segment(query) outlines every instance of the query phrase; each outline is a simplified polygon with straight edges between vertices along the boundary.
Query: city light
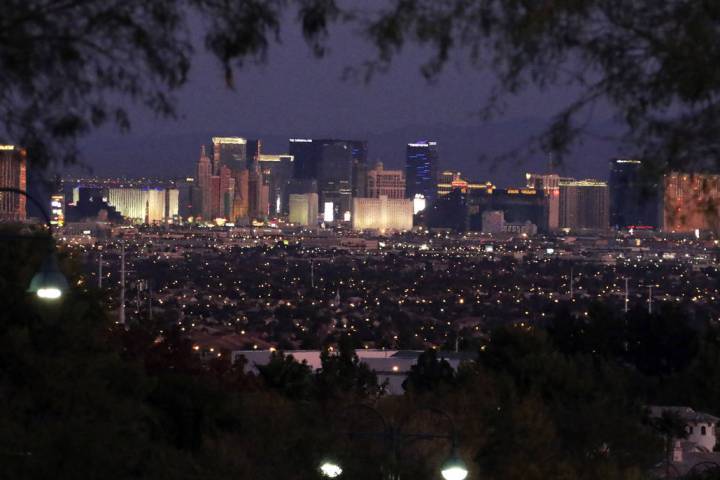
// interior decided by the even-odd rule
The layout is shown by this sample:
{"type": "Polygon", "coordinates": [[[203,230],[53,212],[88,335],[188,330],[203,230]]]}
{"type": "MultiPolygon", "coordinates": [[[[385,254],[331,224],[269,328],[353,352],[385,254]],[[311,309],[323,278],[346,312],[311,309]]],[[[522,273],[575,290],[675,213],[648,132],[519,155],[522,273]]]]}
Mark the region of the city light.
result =
{"type": "Polygon", "coordinates": [[[63,292],[59,288],[53,287],[47,287],[45,288],[39,288],[37,291],[37,296],[42,299],[46,299],[51,300],[60,298],[63,292]]]}
{"type": "Polygon", "coordinates": [[[453,465],[446,465],[441,472],[442,475],[445,480],[463,480],[467,477],[468,473],[467,469],[463,466],[453,465]]]}
{"type": "Polygon", "coordinates": [[[67,280],[58,267],[57,260],[53,252],[44,259],[39,271],[34,275],[27,292],[35,293],[38,298],[45,300],[55,300],[61,297],[65,291],[69,288],[67,280]]]}
{"type": "Polygon", "coordinates": [[[320,468],[321,474],[329,478],[335,478],[341,475],[343,471],[341,467],[337,463],[330,461],[326,461],[321,464],[320,468]]]}
{"type": "Polygon", "coordinates": [[[325,202],[324,204],[323,217],[323,221],[327,223],[332,223],[334,220],[334,206],[333,202],[325,202]]]}

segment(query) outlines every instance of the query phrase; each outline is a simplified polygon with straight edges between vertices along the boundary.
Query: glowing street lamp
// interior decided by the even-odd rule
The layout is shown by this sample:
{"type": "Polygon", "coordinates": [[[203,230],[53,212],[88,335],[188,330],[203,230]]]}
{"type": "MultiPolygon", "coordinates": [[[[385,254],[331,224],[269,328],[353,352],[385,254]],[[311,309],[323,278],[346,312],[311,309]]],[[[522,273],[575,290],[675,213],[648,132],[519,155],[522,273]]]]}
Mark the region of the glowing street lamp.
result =
{"type": "MultiPolygon", "coordinates": [[[[396,425],[390,424],[377,409],[363,404],[356,404],[350,406],[370,412],[379,419],[382,424],[382,430],[374,432],[348,433],[351,437],[358,435],[376,437],[385,441],[390,447],[394,459],[393,464],[397,467],[400,445],[403,441],[426,440],[442,439],[447,440],[451,443],[451,450],[450,455],[441,468],[441,475],[444,480],[465,480],[469,473],[466,465],[457,453],[457,434],[454,422],[451,416],[445,412],[434,408],[429,409],[434,413],[442,415],[449,421],[450,429],[449,434],[419,433],[402,432],[396,425]]],[[[337,461],[327,459],[322,462],[319,468],[322,475],[328,478],[335,478],[340,476],[343,470],[337,461]]],[[[396,471],[392,468],[386,472],[391,480],[399,478],[396,471]]]]}
{"type": "Polygon", "coordinates": [[[335,478],[342,474],[343,471],[340,465],[336,462],[332,460],[326,460],[320,465],[320,470],[323,476],[330,478],[335,478]]]}
{"type": "MultiPolygon", "coordinates": [[[[42,263],[40,270],[34,276],[31,281],[28,292],[36,294],[39,299],[52,301],[59,299],[69,288],[67,280],[59,268],[54,250],[52,248],[42,263]]],[[[4,192],[18,194],[24,196],[39,209],[43,216],[48,229],[51,241],[53,241],[51,220],[42,204],[32,197],[26,191],[10,187],[0,187],[0,192],[4,192]]]]}
{"type": "Polygon", "coordinates": [[[59,298],[68,290],[69,286],[67,280],[58,267],[57,259],[53,251],[44,260],[39,271],[34,275],[28,288],[28,292],[36,294],[38,298],[45,300],[55,300],[59,298]]]}
{"type": "Polygon", "coordinates": [[[442,477],[446,480],[464,480],[468,474],[468,470],[465,464],[459,457],[454,450],[450,457],[443,465],[441,471],[442,477]]]}

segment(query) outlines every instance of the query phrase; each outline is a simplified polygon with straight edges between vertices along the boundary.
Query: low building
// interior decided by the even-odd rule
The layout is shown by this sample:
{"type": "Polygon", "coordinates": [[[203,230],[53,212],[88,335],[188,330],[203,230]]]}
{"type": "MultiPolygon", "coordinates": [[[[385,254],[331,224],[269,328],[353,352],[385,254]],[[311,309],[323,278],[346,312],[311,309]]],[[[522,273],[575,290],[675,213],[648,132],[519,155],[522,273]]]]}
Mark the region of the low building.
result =
{"type": "Polygon", "coordinates": [[[149,224],[169,222],[178,217],[179,197],[179,191],[176,189],[136,187],[130,188],[115,187],[107,189],[107,203],[112,206],[128,221],[134,223],[145,223],[149,224]]]}
{"type": "Polygon", "coordinates": [[[318,214],[318,205],[319,199],[317,193],[306,193],[302,194],[289,194],[289,221],[294,224],[313,227],[317,226],[318,214]]]}
{"type": "Polygon", "coordinates": [[[377,230],[381,232],[394,231],[408,231],[412,229],[413,225],[413,199],[390,199],[386,196],[381,196],[378,198],[354,198],[353,205],[352,226],[353,230],[377,230]]]}
{"type": "Polygon", "coordinates": [[[505,224],[504,213],[503,211],[492,210],[494,211],[486,211],[482,212],[482,233],[500,233],[504,231],[505,224]]]}
{"type": "MultiPolygon", "coordinates": [[[[407,350],[358,349],[356,353],[361,363],[367,364],[370,369],[376,373],[380,385],[386,383],[386,393],[390,395],[399,395],[404,394],[403,383],[411,369],[416,363],[423,351],[407,350]]],[[[231,352],[231,362],[236,363],[242,356],[246,360],[245,369],[257,373],[257,366],[269,363],[272,353],[276,350],[239,350],[231,352]]],[[[314,371],[321,369],[321,350],[296,350],[283,352],[291,356],[298,362],[305,362],[314,371]]],[[[462,360],[466,359],[465,355],[449,352],[438,351],[438,358],[447,361],[453,369],[457,369],[462,360]]]]}
{"type": "Polygon", "coordinates": [[[720,419],[712,415],[696,411],[689,407],[673,406],[649,406],[651,418],[658,418],[667,413],[677,416],[685,423],[686,438],[673,439],[673,448],[670,459],[668,457],[669,469],[664,460],[659,466],[657,472],[662,477],[668,469],[676,477],[685,475],[707,464],[720,464],[720,453],[714,451],[717,441],[717,425],[720,419]]]}

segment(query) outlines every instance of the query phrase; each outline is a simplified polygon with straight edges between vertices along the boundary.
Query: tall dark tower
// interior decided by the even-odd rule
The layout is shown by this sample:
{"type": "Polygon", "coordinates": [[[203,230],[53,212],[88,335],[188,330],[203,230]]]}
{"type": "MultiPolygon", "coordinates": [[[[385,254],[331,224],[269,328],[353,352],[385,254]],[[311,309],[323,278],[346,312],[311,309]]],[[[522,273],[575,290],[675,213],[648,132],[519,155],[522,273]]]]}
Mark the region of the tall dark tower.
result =
{"type": "Polygon", "coordinates": [[[342,216],[345,212],[350,211],[352,204],[353,178],[353,164],[352,147],[349,142],[338,140],[316,140],[320,145],[320,160],[317,175],[318,188],[321,206],[332,201],[336,216],[342,216]]]}
{"type": "Polygon", "coordinates": [[[633,159],[615,159],[610,162],[609,190],[610,204],[610,225],[617,228],[638,227],[645,227],[660,228],[660,205],[659,190],[656,183],[642,173],[642,161],[633,159]]]}
{"type": "Polygon", "coordinates": [[[438,151],[437,142],[433,141],[420,141],[407,144],[406,169],[406,198],[414,198],[416,194],[421,194],[427,199],[431,200],[435,198],[438,180],[438,151]]]}
{"type": "Polygon", "coordinates": [[[293,174],[293,179],[317,179],[318,167],[320,159],[320,152],[319,143],[311,139],[301,138],[293,138],[289,140],[289,154],[294,157],[293,174]]]}
{"type": "Polygon", "coordinates": [[[367,158],[368,156],[367,141],[347,140],[346,142],[350,148],[352,159],[352,193],[353,197],[366,197],[367,193],[365,190],[367,177],[368,165],[367,158]]]}

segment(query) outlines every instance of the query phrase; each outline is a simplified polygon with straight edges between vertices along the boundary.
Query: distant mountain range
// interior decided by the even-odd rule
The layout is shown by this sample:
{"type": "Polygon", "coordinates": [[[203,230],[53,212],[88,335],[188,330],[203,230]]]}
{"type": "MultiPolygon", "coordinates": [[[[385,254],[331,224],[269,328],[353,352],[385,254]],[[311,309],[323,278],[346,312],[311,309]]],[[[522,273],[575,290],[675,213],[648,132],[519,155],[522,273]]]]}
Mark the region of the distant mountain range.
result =
{"type": "MultiPolygon", "coordinates": [[[[95,134],[82,142],[83,160],[99,175],[154,176],[179,177],[193,174],[201,143],[209,144],[212,135],[233,135],[263,139],[263,151],[270,153],[287,152],[289,137],[342,138],[367,139],[370,163],[380,159],[388,169],[404,166],[405,143],[421,139],[437,140],[440,148],[440,170],[449,169],[463,172],[465,178],[481,181],[491,181],[500,186],[516,185],[524,183],[524,173],[528,171],[546,171],[550,160],[547,155],[537,154],[498,161],[496,156],[525,145],[531,136],[547,125],[541,119],[520,119],[481,124],[476,126],[427,125],[408,126],[378,133],[344,135],[340,132],[305,134],[301,133],[267,134],[255,132],[220,132],[200,131],[169,133],[147,133],[132,131],[125,135],[95,134]]],[[[581,178],[608,178],[608,160],[622,154],[618,143],[593,138],[586,139],[563,163],[557,172],[563,175],[581,178]]],[[[610,121],[593,125],[592,129],[605,135],[614,130],[610,121]]]]}

